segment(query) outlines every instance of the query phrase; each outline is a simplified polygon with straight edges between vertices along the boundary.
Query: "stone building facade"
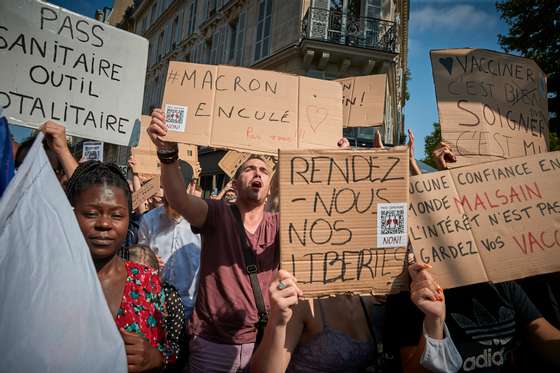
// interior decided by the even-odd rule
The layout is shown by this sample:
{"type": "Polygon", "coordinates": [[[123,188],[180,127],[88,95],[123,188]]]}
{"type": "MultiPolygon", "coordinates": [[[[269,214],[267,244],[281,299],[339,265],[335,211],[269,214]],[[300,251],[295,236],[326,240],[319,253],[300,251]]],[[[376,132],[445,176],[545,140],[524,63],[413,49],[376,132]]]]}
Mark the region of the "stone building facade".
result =
{"type": "MultiPolygon", "coordinates": [[[[168,62],[172,60],[211,64],[227,64],[279,71],[325,79],[336,79],[345,77],[383,73],[387,75],[385,114],[385,124],[381,129],[385,144],[396,145],[405,142],[403,108],[405,101],[406,83],[409,5],[407,0],[136,0],[124,16],[123,24],[130,31],[149,39],[149,49],[143,107],[143,114],[149,114],[151,109],[161,104],[168,62]]],[[[355,146],[371,146],[375,129],[345,129],[345,134],[355,146]]],[[[209,169],[202,164],[203,172],[213,172],[209,169]]]]}

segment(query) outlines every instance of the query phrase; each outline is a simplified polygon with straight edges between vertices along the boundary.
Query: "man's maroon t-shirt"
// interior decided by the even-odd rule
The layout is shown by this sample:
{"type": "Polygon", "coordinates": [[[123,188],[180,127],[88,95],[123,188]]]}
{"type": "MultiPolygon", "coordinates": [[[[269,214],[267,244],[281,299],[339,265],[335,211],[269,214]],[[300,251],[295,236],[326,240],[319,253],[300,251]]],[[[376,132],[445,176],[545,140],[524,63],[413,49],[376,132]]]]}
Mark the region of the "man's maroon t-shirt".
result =
{"type": "MultiPolygon", "coordinates": [[[[249,277],[246,271],[243,250],[240,244],[238,225],[229,205],[222,201],[208,200],[208,214],[205,224],[199,229],[193,227],[193,232],[201,234],[202,242],[199,276],[199,285],[195,308],[189,326],[190,333],[216,343],[233,344],[241,344],[255,342],[256,338],[255,322],[259,319],[254,296],[249,277]]],[[[274,277],[279,264],[279,243],[278,239],[279,223],[278,213],[265,212],[264,217],[254,234],[245,231],[255,253],[259,271],[258,278],[267,310],[270,308],[268,292],[268,288],[274,277]]]]}

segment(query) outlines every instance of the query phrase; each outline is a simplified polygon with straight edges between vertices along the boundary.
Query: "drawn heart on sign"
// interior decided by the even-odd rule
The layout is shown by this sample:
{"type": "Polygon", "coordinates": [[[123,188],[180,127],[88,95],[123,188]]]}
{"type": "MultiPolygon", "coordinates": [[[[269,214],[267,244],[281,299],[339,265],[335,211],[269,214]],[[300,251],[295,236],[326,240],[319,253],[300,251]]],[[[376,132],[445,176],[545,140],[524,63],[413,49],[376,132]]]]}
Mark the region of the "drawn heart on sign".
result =
{"type": "Polygon", "coordinates": [[[314,105],[309,105],[306,110],[306,113],[308,121],[313,132],[316,132],[317,128],[327,119],[328,113],[328,109],[314,105]]]}
{"type": "Polygon", "coordinates": [[[450,75],[452,74],[453,65],[453,61],[452,57],[449,57],[445,58],[439,58],[439,60],[440,64],[444,66],[450,75]]]}

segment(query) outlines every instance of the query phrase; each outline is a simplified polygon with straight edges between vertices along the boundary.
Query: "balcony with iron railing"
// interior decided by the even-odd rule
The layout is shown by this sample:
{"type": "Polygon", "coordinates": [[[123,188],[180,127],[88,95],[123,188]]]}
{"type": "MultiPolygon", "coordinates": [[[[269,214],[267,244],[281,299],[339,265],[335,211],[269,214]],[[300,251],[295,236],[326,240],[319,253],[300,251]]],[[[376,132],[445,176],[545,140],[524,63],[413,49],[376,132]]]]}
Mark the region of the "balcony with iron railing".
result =
{"type": "Polygon", "coordinates": [[[397,53],[396,48],[397,44],[396,39],[396,26],[395,22],[369,17],[357,17],[345,13],[319,8],[309,8],[302,22],[303,37],[306,39],[315,40],[342,45],[376,50],[391,53],[397,53]]]}

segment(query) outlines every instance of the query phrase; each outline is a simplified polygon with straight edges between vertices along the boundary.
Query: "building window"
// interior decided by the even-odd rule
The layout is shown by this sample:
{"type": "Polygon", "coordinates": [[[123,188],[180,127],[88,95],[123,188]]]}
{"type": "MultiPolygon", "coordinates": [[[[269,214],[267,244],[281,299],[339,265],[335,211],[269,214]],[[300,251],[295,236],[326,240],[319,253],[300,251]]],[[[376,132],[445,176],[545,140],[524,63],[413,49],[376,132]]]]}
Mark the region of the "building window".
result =
{"type": "Polygon", "coordinates": [[[174,49],[178,43],[178,36],[179,34],[178,29],[178,24],[179,18],[177,15],[174,20],[172,25],[171,36],[172,45],[171,48],[174,49]]]}
{"type": "Polygon", "coordinates": [[[143,34],[147,29],[147,22],[148,18],[146,15],[143,19],[142,24],[141,34],[143,34]]]}
{"type": "Polygon", "coordinates": [[[165,39],[165,49],[163,54],[166,55],[171,51],[172,35],[171,36],[172,23],[170,22],[168,22],[165,28],[166,28],[165,34],[166,38],[165,39]]]}
{"type": "Polygon", "coordinates": [[[363,10],[362,15],[366,17],[375,18],[380,18],[381,16],[381,0],[365,0],[367,1],[363,1],[363,10]]]}
{"type": "Polygon", "coordinates": [[[211,41],[210,43],[206,42],[202,42],[201,45],[201,50],[199,60],[200,58],[200,63],[205,63],[203,64],[209,63],[210,57],[210,53],[211,41]]]}
{"type": "Polygon", "coordinates": [[[257,23],[257,28],[254,60],[257,61],[268,56],[270,54],[271,46],[271,32],[272,10],[272,0],[259,0],[259,11],[257,23]]]}
{"type": "Polygon", "coordinates": [[[230,64],[238,65],[238,66],[243,64],[243,55],[244,45],[246,16],[246,12],[242,11],[234,22],[230,27],[230,32],[229,49],[228,60],[230,64]]]}
{"type": "Polygon", "coordinates": [[[159,36],[157,50],[156,59],[155,63],[159,62],[159,61],[162,57],[165,46],[164,43],[164,31],[162,30],[159,36]]]}
{"type": "Polygon", "coordinates": [[[188,34],[191,35],[194,31],[196,19],[197,7],[197,0],[193,0],[190,7],[189,21],[188,26],[188,34]]]}
{"type": "Polygon", "coordinates": [[[206,0],[205,5],[206,6],[205,13],[207,19],[213,16],[216,12],[216,0],[206,0]]]}
{"type": "Polygon", "coordinates": [[[156,18],[156,13],[157,3],[154,3],[151,9],[150,24],[153,24],[155,22],[156,18]]]}
{"type": "Polygon", "coordinates": [[[215,30],[214,35],[213,33],[212,38],[210,46],[210,64],[216,64],[217,62],[217,52],[219,43],[220,33],[218,30],[215,30]]]}
{"type": "Polygon", "coordinates": [[[152,62],[153,56],[152,58],[153,50],[153,45],[151,41],[149,42],[148,57],[148,67],[151,67],[152,63],[152,62]]]}
{"type": "Polygon", "coordinates": [[[226,48],[228,25],[224,25],[216,30],[212,37],[212,41],[210,53],[210,64],[219,64],[224,62],[224,57],[226,54],[226,48]]]}

